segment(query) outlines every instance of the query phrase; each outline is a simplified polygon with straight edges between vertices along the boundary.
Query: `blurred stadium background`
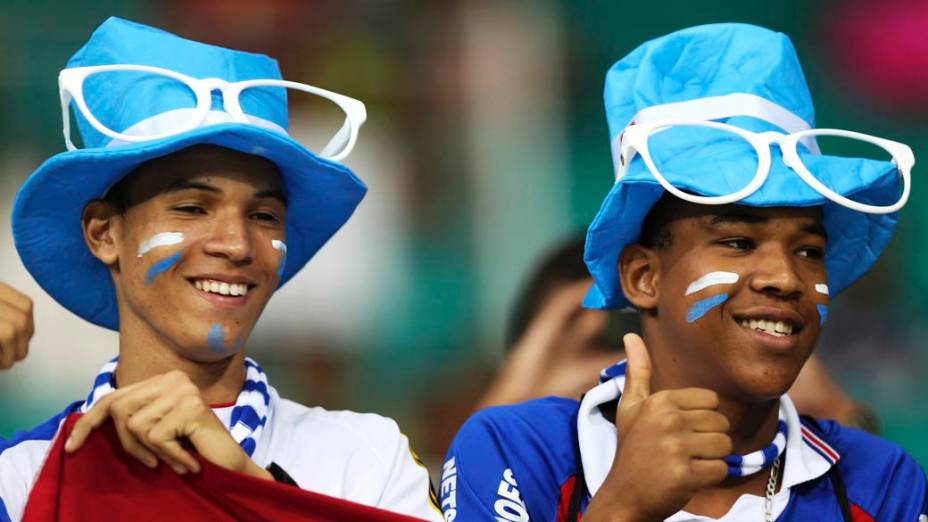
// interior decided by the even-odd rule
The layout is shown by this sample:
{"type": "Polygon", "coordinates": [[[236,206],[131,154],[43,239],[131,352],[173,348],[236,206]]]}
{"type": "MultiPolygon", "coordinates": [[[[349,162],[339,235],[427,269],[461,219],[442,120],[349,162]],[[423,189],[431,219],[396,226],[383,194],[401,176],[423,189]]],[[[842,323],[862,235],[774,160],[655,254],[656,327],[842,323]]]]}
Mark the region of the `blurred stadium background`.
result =
{"type": "MultiPolygon", "coordinates": [[[[115,15],[154,25],[193,39],[278,57],[285,78],[348,94],[368,103],[369,120],[348,163],[371,189],[355,216],[298,277],[273,298],[247,349],[264,365],[281,394],[308,404],[379,412],[397,419],[423,457],[434,466],[500,359],[507,310],[526,270],[554,243],[589,224],[612,181],[608,136],[602,108],[602,81],[608,67],[642,41],[683,27],[719,21],[751,22],[787,33],[797,45],[816,103],[818,126],[859,130],[909,143],[922,163],[915,168],[913,194],[896,237],[877,268],[833,305],[820,351],[830,370],[855,398],[875,407],[886,434],[928,466],[928,349],[927,185],[922,178],[928,151],[928,6],[915,0],[809,2],[797,0],[763,2],[662,0],[657,2],[569,1],[302,1],[298,0],[96,1],[5,0],[0,12],[0,278],[35,298],[37,333],[27,361],[0,375],[0,437],[33,425],[86,395],[96,370],[116,352],[116,335],[79,320],[45,296],[22,267],[10,238],[9,211],[17,187],[42,160],[63,149],[56,81],[58,70],[104,18],[115,15]]],[[[311,138],[315,127],[310,108],[296,107],[290,123],[293,134],[311,138]]]]}

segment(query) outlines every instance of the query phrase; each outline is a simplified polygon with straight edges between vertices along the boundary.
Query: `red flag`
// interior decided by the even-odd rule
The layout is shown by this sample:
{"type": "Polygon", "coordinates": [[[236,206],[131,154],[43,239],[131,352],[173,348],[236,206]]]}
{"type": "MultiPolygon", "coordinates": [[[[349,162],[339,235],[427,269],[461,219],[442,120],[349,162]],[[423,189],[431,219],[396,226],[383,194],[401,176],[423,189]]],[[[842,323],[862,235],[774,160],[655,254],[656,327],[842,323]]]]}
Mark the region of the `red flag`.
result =
{"type": "Polygon", "coordinates": [[[54,443],[29,497],[23,517],[23,522],[72,522],[84,520],[120,520],[174,522],[185,520],[248,521],[263,520],[321,522],[356,520],[379,522],[409,522],[417,519],[286,485],[229,471],[198,457],[202,465],[200,473],[179,475],[162,463],[153,471],[122,450],[113,422],[108,422],[93,433],[76,453],[67,455],[63,445],[80,414],[72,414],[67,418],[54,443]]]}

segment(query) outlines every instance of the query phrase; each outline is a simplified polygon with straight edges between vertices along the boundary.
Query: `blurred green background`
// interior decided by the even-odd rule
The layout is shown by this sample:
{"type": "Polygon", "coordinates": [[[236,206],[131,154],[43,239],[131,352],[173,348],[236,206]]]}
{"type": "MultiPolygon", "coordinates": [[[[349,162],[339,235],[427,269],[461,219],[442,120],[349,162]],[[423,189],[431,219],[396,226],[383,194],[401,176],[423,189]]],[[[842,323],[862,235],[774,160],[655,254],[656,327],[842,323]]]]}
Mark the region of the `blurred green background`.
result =
{"type": "MultiPolygon", "coordinates": [[[[372,189],[355,216],[310,265],[273,299],[247,349],[264,365],[281,394],[308,404],[379,412],[396,418],[430,464],[438,462],[451,436],[490,377],[502,351],[503,328],[516,289],[539,256],[558,240],[588,225],[613,180],[608,135],[602,107],[602,82],[607,68],[643,41],[686,26],[723,21],[750,22],[789,34],[798,49],[816,105],[818,126],[857,130],[909,143],[921,159],[928,150],[928,24],[928,11],[917,2],[713,1],[444,1],[440,2],[245,0],[63,2],[6,0],[0,8],[0,225],[0,279],[28,292],[36,301],[37,332],[27,361],[0,376],[0,437],[37,423],[87,394],[96,370],[117,351],[115,337],[72,316],[44,295],[21,266],[10,239],[9,208],[16,189],[40,162],[63,149],[56,81],[58,70],[107,16],[115,15],[163,28],[189,38],[271,55],[279,59],[284,77],[357,97],[368,104],[369,120],[348,163],[372,189]]],[[[923,262],[928,211],[920,165],[915,168],[913,193],[896,237],[876,269],[834,302],[820,351],[829,369],[854,397],[876,408],[886,435],[928,465],[925,337],[928,333],[928,269],[923,262]]],[[[296,137],[313,135],[313,118],[296,107],[290,129],[296,137]]]]}

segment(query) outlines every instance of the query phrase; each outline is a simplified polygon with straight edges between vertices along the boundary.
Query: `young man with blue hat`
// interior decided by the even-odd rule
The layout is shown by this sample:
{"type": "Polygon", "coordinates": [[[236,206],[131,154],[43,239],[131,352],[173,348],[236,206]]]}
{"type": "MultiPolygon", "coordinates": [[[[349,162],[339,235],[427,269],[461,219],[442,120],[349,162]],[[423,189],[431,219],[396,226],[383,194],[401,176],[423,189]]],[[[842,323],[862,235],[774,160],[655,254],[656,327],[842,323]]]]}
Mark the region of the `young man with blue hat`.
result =
{"type": "Polygon", "coordinates": [[[625,335],[626,360],[602,371],[600,383],[577,401],[554,397],[480,411],[461,428],[443,465],[440,498],[446,520],[596,521],[809,520],[828,521],[925,520],[928,492],[924,470],[897,446],[861,431],[799,416],[786,393],[813,349],[826,318],[828,301],[871,268],[893,234],[898,210],[908,199],[912,152],[900,143],[848,131],[815,129],[812,104],[794,48],[786,36],[750,25],[720,24],[686,29],[645,43],[612,67],[606,77],[605,99],[617,179],[587,234],[585,259],[594,281],[585,306],[602,309],[634,307],[641,317],[643,336],[625,335]],[[840,137],[884,148],[893,162],[822,155],[816,142],[818,136],[840,137]]]}
{"type": "MultiPolygon", "coordinates": [[[[281,79],[276,61],[267,57],[190,41],[150,27],[112,17],[100,26],[58,77],[67,150],[40,165],[17,194],[13,212],[14,240],[23,263],[41,286],[62,305],[93,324],[119,331],[119,356],[103,366],[86,401],[75,402],[37,429],[0,441],[0,520],[19,520],[45,455],[63,420],[72,413],[82,413],[64,448],[77,453],[91,431],[111,419],[126,452],[151,468],[166,464],[180,474],[200,471],[192,450],[221,467],[259,477],[294,483],[307,490],[429,520],[441,518],[431,501],[428,474],[409,449],[409,442],[392,420],[375,415],[308,407],[280,398],[259,365],[245,355],[246,340],[273,292],[295,275],[351,215],[367,187],[339,161],[351,151],[366,115],[362,102],[318,88],[281,79]],[[324,97],[346,112],[345,123],[321,152],[313,153],[287,134],[287,97],[298,93],[324,97]],[[77,148],[71,138],[72,115],[84,146],[77,148]]],[[[4,288],[7,301],[16,305],[23,333],[5,347],[21,359],[30,327],[27,299],[4,288]]]]}

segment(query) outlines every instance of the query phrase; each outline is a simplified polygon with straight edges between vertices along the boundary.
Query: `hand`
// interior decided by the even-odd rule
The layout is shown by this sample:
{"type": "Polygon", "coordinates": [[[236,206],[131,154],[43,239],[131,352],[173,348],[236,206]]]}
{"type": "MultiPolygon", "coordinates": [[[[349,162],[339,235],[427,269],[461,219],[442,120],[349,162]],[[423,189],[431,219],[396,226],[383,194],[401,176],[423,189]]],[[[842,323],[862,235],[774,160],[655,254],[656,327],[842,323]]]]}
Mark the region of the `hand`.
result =
{"type": "Polygon", "coordinates": [[[69,453],[77,452],[92,431],[111,417],[122,445],[127,452],[150,468],[156,468],[159,460],[163,461],[179,474],[200,472],[200,462],[182,445],[185,439],[207,460],[229,470],[272,479],[271,475],[252,461],[201,397],[199,390],[182,371],[175,370],[117,390],[103,397],[76,423],[64,448],[69,453]]]}
{"type": "Polygon", "coordinates": [[[641,338],[633,333],[624,337],[627,359],[626,378],[616,417],[618,444],[612,467],[604,483],[594,497],[584,518],[584,522],[602,520],[645,521],[663,520],[683,508],[699,489],[720,484],[727,476],[727,464],[722,459],[732,452],[732,442],[728,435],[729,423],[726,417],[717,411],[719,399],[715,392],[699,388],[667,390],[652,394],[650,388],[651,366],[648,351],[641,338]]]}
{"type": "Polygon", "coordinates": [[[549,395],[577,398],[596,384],[600,370],[613,364],[622,357],[619,351],[602,345],[600,338],[607,322],[607,312],[581,309],[582,299],[590,286],[590,279],[564,286],[555,291],[532,320],[512,349],[493,383],[480,402],[480,407],[513,403],[549,395]]]}
{"type": "Polygon", "coordinates": [[[16,362],[24,360],[28,352],[29,342],[34,333],[33,304],[30,298],[4,283],[0,283],[0,370],[10,369],[16,362]]]}

